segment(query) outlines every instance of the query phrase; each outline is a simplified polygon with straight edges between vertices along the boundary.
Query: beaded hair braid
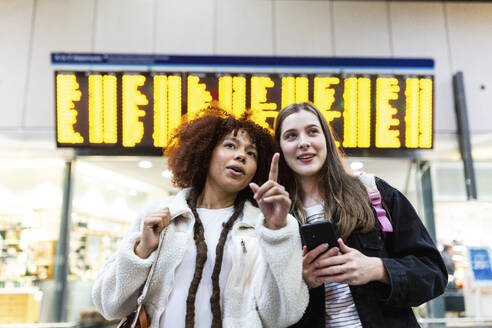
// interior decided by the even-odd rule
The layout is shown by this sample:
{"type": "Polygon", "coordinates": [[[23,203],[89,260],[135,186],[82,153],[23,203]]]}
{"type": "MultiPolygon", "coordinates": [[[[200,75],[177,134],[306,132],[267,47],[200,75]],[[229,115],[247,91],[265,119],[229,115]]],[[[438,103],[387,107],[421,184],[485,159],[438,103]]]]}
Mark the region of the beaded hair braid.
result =
{"type": "MultiPolygon", "coordinates": [[[[204,228],[196,209],[198,194],[192,190],[187,201],[190,208],[195,218],[194,231],[194,236],[197,252],[195,271],[190,286],[186,304],[186,328],[193,328],[195,320],[195,302],[197,290],[202,277],[203,268],[207,258],[207,247],[204,236],[204,228]]],[[[223,226],[216,249],[216,258],[212,275],[212,284],[213,288],[212,295],[210,299],[213,317],[212,324],[212,328],[222,328],[222,316],[220,302],[220,292],[219,279],[222,263],[224,248],[227,236],[237,218],[243,210],[245,201],[236,199],[237,202],[234,205],[234,213],[223,226]]]]}

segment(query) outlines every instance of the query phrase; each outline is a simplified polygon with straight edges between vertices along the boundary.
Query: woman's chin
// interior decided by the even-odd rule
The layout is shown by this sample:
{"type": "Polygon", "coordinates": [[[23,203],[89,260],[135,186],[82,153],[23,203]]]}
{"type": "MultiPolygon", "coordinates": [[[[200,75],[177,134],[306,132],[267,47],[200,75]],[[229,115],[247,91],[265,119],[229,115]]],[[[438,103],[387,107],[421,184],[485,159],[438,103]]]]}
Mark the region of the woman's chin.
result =
{"type": "Polygon", "coordinates": [[[235,181],[233,182],[224,184],[221,189],[222,189],[223,192],[234,194],[233,193],[237,194],[245,188],[250,184],[242,181],[240,183],[239,181],[235,181]]]}
{"type": "Polygon", "coordinates": [[[300,169],[294,170],[294,171],[299,178],[310,178],[317,175],[318,171],[319,170],[306,168],[302,168],[300,169]]]}

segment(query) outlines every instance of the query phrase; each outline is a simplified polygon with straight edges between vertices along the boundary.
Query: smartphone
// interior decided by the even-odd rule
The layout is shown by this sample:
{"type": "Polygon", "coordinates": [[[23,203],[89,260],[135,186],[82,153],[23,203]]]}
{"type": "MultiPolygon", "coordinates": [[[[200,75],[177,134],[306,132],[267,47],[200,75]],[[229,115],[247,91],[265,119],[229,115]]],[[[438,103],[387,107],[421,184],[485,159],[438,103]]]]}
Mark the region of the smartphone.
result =
{"type": "Polygon", "coordinates": [[[313,223],[309,223],[301,225],[301,234],[303,245],[307,246],[307,250],[309,251],[315,248],[321,244],[326,243],[329,245],[328,249],[331,249],[333,247],[338,247],[338,231],[337,227],[333,222],[325,220],[321,220],[313,223]]]}

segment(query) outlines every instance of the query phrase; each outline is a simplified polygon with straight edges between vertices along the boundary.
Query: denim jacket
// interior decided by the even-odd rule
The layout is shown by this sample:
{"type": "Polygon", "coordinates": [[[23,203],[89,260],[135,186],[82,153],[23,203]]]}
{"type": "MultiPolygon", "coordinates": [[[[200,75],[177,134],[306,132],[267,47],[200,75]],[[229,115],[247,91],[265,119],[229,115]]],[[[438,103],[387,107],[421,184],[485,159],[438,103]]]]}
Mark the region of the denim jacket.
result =
{"type": "MultiPolygon", "coordinates": [[[[447,272],[442,259],[433,241],[409,201],[397,190],[381,179],[376,178],[376,184],[381,195],[393,227],[393,232],[387,233],[384,237],[378,223],[372,231],[365,233],[354,231],[348,238],[346,242],[348,246],[356,249],[367,256],[376,256],[381,258],[389,277],[390,285],[374,281],[364,285],[350,286],[350,288],[359,317],[364,328],[375,327],[419,327],[411,307],[417,306],[442,294],[447,284],[447,272]]],[[[309,305],[302,319],[292,327],[298,328],[303,327],[310,328],[325,327],[325,309],[324,286],[310,290],[310,300],[309,305]]]]}

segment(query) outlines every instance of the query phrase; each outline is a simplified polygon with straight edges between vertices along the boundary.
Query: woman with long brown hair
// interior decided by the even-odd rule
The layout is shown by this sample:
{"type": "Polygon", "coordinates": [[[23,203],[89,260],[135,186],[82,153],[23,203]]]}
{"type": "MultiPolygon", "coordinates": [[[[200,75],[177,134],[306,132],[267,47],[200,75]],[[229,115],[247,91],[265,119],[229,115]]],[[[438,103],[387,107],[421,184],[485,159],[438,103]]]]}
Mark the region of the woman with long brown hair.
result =
{"type": "Polygon", "coordinates": [[[333,136],[323,115],[310,102],[288,105],[279,114],[276,121],[275,138],[281,150],[279,182],[285,186],[292,198],[292,211],[302,225],[320,220],[331,220],[339,229],[338,247],[328,248],[328,244],[322,244],[308,252],[305,247],[303,251],[303,277],[310,290],[310,303],[303,318],[294,327],[419,327],[411,308],[438,296],[443,292],[447,282],[447,274],[442,260],[433,242],[412,206],[400,192],[381,179],[367,175],[357,176],[348,173],[345,169],[333,136]],[[379,204],[376,197],[370,200],[368,191],[380,195],[379,204]],[[381,200],[386,208],[381,207],[381,200]]]}
{"type": "Polygon", "coordinates": [[[182,128],[167,151],[169,166],[173,173],[173,183],[184,190],[146,211],[136,220],[124,240],[118,253],[106,263],[93,288],[93,299],[96,306],[106,318],[124,317],[134,310],[138,293],[144,283],[151,264],[155,258],[161,232],[165,234],[150,285],[145,305],[151,321],[151,327],[286,327],[300,319],[308,300],[307,288],[302,280],[302,254],[298,223],[288,213],[291,204],[288,193],[277,182],[278,154],[273,155],[273,140],[267,131],[247,120],[238,120],[224,114],[210,111],[206,115],[188,123],[182,128]]]}

